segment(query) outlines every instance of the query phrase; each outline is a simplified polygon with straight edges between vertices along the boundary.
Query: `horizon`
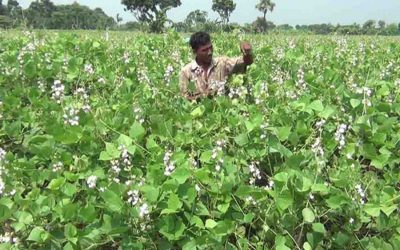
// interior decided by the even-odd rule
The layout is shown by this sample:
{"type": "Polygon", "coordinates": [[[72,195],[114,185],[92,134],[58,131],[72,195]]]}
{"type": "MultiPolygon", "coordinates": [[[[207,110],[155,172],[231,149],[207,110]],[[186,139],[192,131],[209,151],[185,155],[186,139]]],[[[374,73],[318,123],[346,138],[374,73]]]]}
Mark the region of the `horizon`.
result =
{"type": "MultiPolygon", "coordinates": [[[[300,0],[293,2],[290,0],[282,0],[278,2],[275,0],[276,6],[273,12],[267,12],[267,20],[272,22],[277,25],[288,24],[292,26],[299,25],[325,24],[338,25],[364,24],[368,19],[377,21],[382,20],[389,24],[394,23],[398,24],[400,20],[398,13],[400,13],[400,1],[394,0],[385,0],[381,1],[367,0],[354,0],[350,2],[343,0],[322,0],[317,2],[310,0],[300,0]]],[[[92,9],[99,7],[109,16],[115,18],[118,13],[123,19],[123,23],[136,20],[131,12],[125,10],[120,0],[96,0],[98,1],[82,0],[77,1],[71,0],[53,0],[52,2],[57,5],[77,3],[88,6],[92,9]]],[[[194,0],[182,0],[182,5],[167,12],[168,18],[175,22],[182,22],[190,12],[197,9],[207,11],[209,19],[214,20],[220,16],[211,10],[212,0],[201,1],[202,5],[198,6],[194,0]]],[[[243,24],[253,22],[256,18],[263,15],[255,7],[259,0],[236,0],[236,10],[231,14],[230,23],[236,23],[243,24]]],[[[24,8],[28,8],[30,4],[33,0],[19,0],[20,5],[24,8]]]]}

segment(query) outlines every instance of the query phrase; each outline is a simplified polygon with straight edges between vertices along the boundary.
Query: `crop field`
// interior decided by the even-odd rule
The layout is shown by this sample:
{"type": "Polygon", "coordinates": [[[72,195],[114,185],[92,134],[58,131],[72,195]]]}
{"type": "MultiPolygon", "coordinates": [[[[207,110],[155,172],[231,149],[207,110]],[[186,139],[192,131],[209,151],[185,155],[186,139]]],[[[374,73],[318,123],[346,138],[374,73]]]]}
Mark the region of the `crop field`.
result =
{"type": "Polygon", "coordinates": [[[191,103],[180,96],[178,79],[181,67],[192,60],[192,53],[187,43],[189,34],[168,33],[161,35],[121,32],[44,32],[0,31],[0,249],[279,249],[400,249],[400,39],[395,37],[280,36],[236,34],[213,34],[214,55],[240,56],[239,43],[243,39],[252,43],[255,61],[244,75],[235,75],[224,84],[225,94],[191,103]]]}

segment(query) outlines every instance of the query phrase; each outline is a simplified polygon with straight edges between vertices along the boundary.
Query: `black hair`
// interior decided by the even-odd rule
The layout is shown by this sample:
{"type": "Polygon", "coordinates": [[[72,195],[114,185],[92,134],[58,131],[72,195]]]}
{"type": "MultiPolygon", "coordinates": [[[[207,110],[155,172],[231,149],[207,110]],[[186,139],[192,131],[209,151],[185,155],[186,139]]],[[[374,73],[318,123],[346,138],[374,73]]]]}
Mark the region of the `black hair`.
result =
{"type": "Polygon", "coordinates": [[[193,50],[197,50],[200,47],[204,45],[206,45],[211,42],[211,39],[209,34],[205,32],[197,32],[191,35],[189,43],[193,50]]]}

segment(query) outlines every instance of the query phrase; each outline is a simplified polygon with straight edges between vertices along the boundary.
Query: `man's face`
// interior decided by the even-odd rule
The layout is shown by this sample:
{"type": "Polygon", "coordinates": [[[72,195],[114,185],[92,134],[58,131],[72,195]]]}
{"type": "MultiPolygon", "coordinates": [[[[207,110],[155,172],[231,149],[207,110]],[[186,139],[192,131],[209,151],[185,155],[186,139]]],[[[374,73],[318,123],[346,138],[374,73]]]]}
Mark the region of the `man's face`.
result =
{"type": "Polygon", "coordinates": [[[197,61],[200,63],[205,64],[210,64],[212,60],[213,51],[213,47],[211,42],[207,44],[199,47],[195,52],[197,61]]]}

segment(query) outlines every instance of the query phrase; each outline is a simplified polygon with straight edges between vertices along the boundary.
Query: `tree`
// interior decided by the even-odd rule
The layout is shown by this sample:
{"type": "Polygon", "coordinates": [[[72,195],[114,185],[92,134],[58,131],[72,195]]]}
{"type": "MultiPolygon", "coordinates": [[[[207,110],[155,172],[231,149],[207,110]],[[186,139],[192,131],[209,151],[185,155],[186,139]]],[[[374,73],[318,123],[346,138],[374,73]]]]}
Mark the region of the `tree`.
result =
{"type": "Polygon", "coordinates": [[[55,10],[56,10],[56,5],[55,7],[54,3],[49,0],[39,0],[32,2],[27,10],[27,15],[26,13],[28,24],[28,25],[34,28],[49,28],[49,24],[51,21],[52,15],[55,10]]]}
{"type": "Polygon", "coordinates": [[[86,6],[80,5],[76,2],[70,5],[58,5],[56,11],[52,15],[51,21],[49,24],[49,28],[56,29],[104,29],[108,27],[114,27],[116,24],[115,20],[111,17],[107,16],[101,8],[97,8],[93,10],[86,6]]]}
{"type": "Polygon", "coordinates": [[[12,21],[9,17],[4,15],[0,15],[0,28],[7,28],[11,27],[12,23],[12,21]]]}
{"type": "Polygon", "coordinates": [[[191,12],[186,16],[185,23],[188,27],[192,28],[194,27],[198,28],[199,25],[204,25],[207,21],[208,15],[206,11],[196,10],[191,12]]]}
{"type": "Polygon", "coordinates": [[[22,20],[22,9],[17,0],[8,0],[7,5],[7,13],[9,17],[10,18],[11,18],[13,27],[14,26],[17,26],[22,20]]]}
{"type": "Polygon", "coordinates": [[[218,13],[225,24],[229,23],[229,19],[231,14],[235,9],[236,8],[236,4],[232,1],[234,0],[213,0],[212,10],[218,13]]]}
{"type": "Polygon", "coordinates": [[[123,18],[119,15],[121,14],[117,13],[116,18],[117,25],[119,25],[119,23],[123,21],[123,18]]]}
{"type": "Polygon", "coordinates": [[[380,30],[383,30],[384,29],[386,25],[385,21],[381,20],[378,21],[378,26],[380,30]]]}
{"type": "Polygon", "coordinates": [[[122,0],[122,4],[126,6],[125,10],[131,11],[139,21],[148,23],[152,32],[162,32],[164,25],[167,20],[166,12],[170,9],[177,7],[181,5],[181,0],[122,0]]]}
{"type": "Polygon", "coordinates": [[[259,11],[263,13],[263,17],[265,24],[266,22],[266,15],[268,11],[272,12],[273,11],[275,7],[275,3],[274,3],[269,0],[261,0],[256,6],[256,7],[259,11]]]}
{"type": "Polygon", "coordinates": [[[5,16],[7,15],[7,10],[6,6],[2,4],[2,0],[0,0],[0,15],[5,16]]]}
{"type": "Polygon", "coordinates": [[[255,32],[264,32],[270,29],[271,29],[275,28],[275,24],[261,17],[257,17],[257,18],[252,24],[255,32]]]}

